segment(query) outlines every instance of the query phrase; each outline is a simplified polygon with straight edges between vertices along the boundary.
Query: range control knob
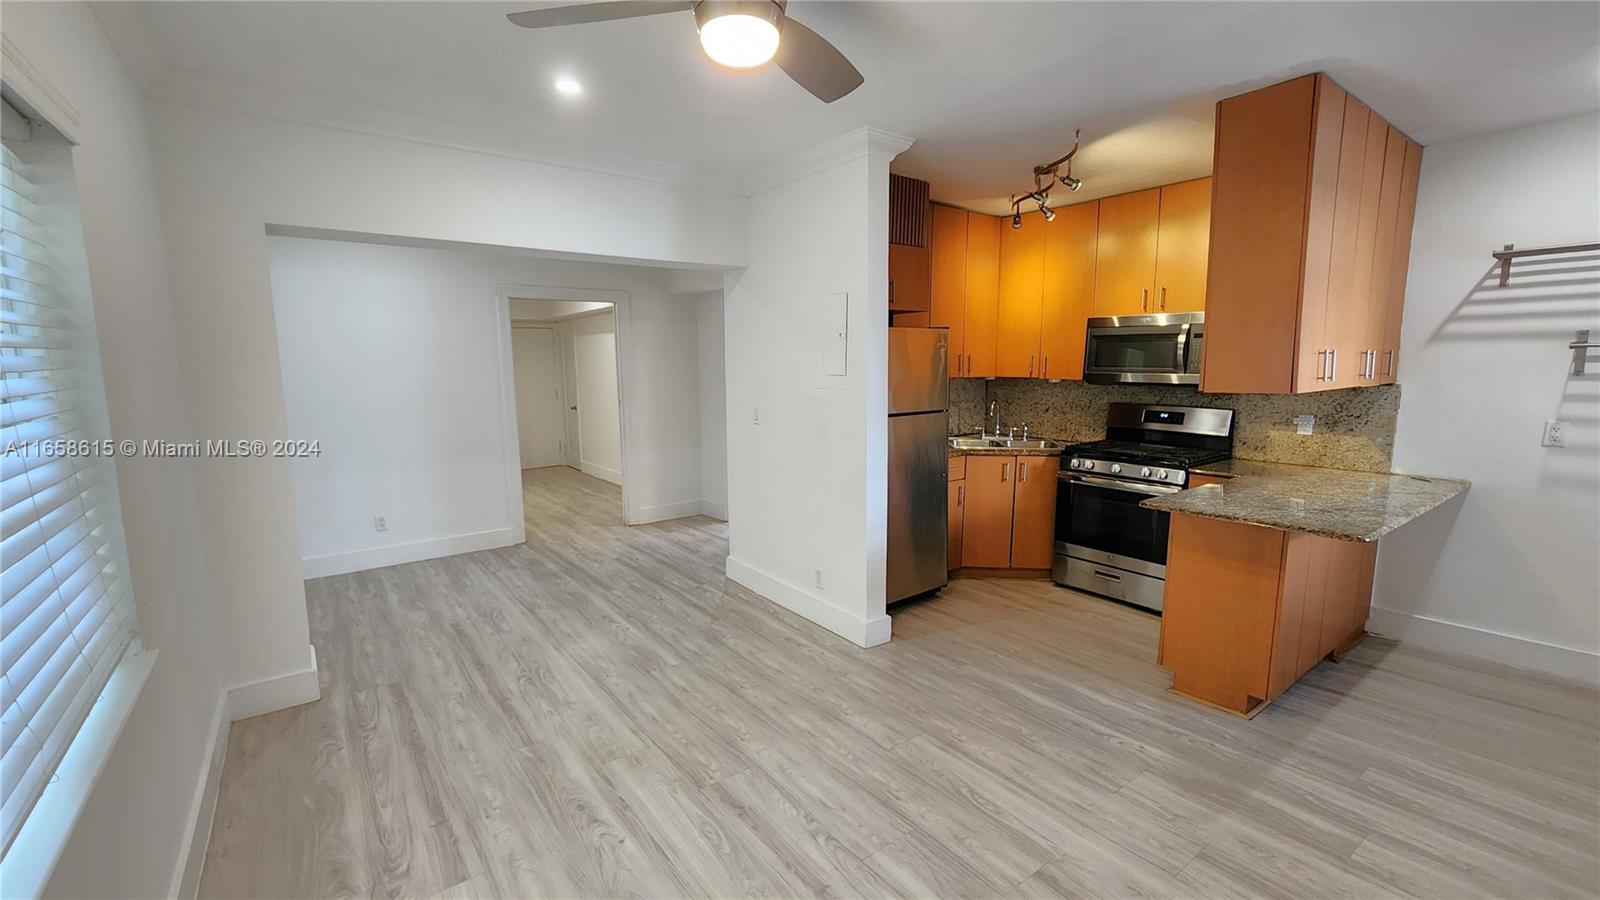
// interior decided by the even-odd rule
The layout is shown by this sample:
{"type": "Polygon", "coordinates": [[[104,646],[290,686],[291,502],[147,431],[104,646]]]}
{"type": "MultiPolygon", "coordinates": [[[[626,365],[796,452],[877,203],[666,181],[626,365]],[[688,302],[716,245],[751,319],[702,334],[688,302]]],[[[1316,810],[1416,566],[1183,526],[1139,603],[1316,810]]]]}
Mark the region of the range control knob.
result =
{"type": "Polygon", "coordinates": [[[1080,459],[1075,458],[1070,461],[1069,466],[1073,469],[1077,469],[1081,467],[1082,463],[1080,459]]]}
{"type": "Polygon", "coordinates": [[[1141,477],[1148,478],[1152,476],[1152,470],[1148,467],[1142,468],[1140,473],[1141,477]]]}
{"type": "Polygon", "coordinates": [[[1158,469],[1155,474],[1155,478],[1158,480],[1166,480],[1168,477],[1168,472],[1164,469],[1158,469]]]}
{"type": "Polygon", "coordinates": [[[1095,466],[1094,462],[1091,460],[1084,460],[1082,464],[1082,469],[1087,470],[1093,470],[1095,466]]]}
{"type": "Polygon", "coordinates": [[[1113,463],[1109,471],[1113,474],[1120,474],[1122,471],[1122,465],[1113,463]]]}

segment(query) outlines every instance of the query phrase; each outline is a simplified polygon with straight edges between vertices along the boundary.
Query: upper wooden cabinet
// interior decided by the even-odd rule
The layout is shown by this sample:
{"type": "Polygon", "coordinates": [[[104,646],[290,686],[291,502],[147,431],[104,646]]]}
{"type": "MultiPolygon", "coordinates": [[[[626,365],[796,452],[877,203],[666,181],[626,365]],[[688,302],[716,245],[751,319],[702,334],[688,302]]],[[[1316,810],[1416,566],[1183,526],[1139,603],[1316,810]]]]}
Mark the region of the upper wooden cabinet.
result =
{"type": "Polygon", "coordinates": [[[948,351],[951,377],[966,377],[965,341],[967,240],[969,212],[952,207],[935,204],[932,208],[931,246],[930,325],[949,329],[948,351]]]}
{"type": "Polygon", "coordinates": [[[1227,99],[1218,104],[1207,287],[1206,351],[1200,387],[1209,392],[1298,393],[1392,382],[1415,204],[1416,174],[1422,149],[1325,76],[1319,73],[1227,99]]]}
{"type": "Polygon", "coordinates": [[[1191,312],[1204,310],[1209,246],[1212,179],[1208,177],[1165,186],[1160,189],[1154,292],[1149,312],[1191,312]]]}
{"type": "Polygon", "coordinates": [[[1040,378],[1079,380],[1082,376],[1087,319],[1093,312],[1099,202],[1091,202],[1057,209],[1055,221],[1045,224],[1044,234],[1040,345],[1040,378]]]}
{"type": "Polygon", "coordinates": [[[1160,202],[1160,188],[1103,198],[1099,204],[1099,214],[1094,312],[1098,316],[1136,315],[1152,311],[1157,251],[1160,202]]]}
{"type": "Polygon", "coordinates": [[[1043,258],[1047,224],[1039,213],[1020,217],[1021,227],[1013,227],[1008,221],[1000,230],[998,317],[995,375],[1001,377],[1030,378],[1039,373],[1041,310],[1043,286],[1043,258]]]}
{"type": "Polygon", "coordinates": [[[964,347],[967,365],[963,369],[964,377],[992,377],[997,374],[998,284],[1001,223],[997,218],[969,213],[967,233],[967,253],[965,275],[965,328],[964,347]]]}
{"type": "Polygon", "coordinates": [[[892,312],[929,311],[931,302],[931,290],[930,253],[928,247],[917,247],[890,243],[889,248],[889,305],[892,312]]]}
{"type": "Polygon", "coordinates": [[[888,274],[889,304],[892,320],[899,314],[915,314],[929,311],[931,302],[930,242],[931,208],[928,182],[890,174],[890,224],[888,274]]]}

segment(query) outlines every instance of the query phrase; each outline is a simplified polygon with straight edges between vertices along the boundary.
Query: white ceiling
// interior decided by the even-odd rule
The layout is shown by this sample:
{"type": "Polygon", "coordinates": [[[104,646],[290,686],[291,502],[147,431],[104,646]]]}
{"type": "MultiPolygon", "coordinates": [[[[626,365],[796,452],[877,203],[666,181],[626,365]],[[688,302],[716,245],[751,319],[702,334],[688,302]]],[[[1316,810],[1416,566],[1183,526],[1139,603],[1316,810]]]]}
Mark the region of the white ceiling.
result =
{"type": "Polygon", "coordinates": [[[1193,3],[799,2],[790,13],[837,44],[865,74],[865,86],[833,105],[821,104],[772,67],[751,71],[722,70],[702,55],[689,13],[539,31],[512,27],[503,16],[529,3],[100,3],[95,9],[148,95],[735,190],[763,162],[868,124],[917,139],[894,169],[932,181],[935,198],[999,213],[1006,195],[1029,186],[1031,166],[1064,153],[1077,126],[1085,142],[1073,171],[1087,182],[1079,200],[1204,174],[1211,168],[1211,104],[1222,96],[1321,69],[1424,144],[1600,108],[1600,3],[1193,3]],[[576,102],[558,97],[550,86],[557,74],[571,74],[586,86],[576,102]]]}

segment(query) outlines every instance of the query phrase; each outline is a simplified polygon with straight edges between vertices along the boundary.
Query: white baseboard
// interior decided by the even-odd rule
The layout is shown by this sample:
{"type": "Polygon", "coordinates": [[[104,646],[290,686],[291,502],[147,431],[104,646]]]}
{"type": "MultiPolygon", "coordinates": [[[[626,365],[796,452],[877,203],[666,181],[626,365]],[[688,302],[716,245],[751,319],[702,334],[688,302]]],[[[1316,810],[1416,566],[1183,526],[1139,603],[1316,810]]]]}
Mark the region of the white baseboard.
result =
{"type": "Polygon", "coordinates": [[[804,590],[730,556],[725,564],[727,577],[785,608],[841,636],[862,647],[870,647],[889,641],[892,622],[887,615],[864,619],[822,597],[804,590]]]}
{"type": "Polygon", "coordinates": [[[1600,684],[1600,655],[1594,652],[1421,615],[1375,606],[1370,611],[1367,629],[1371,633],[1440,650],[1467,655],[1520,668],[1583,681],[1592,684],[1600,684]]]}
{"type": "Polygon", "coordinates": [[[728,510],[725,502],[716,502],[709,500],[703,500],[701,503],[701,514],[726,522],[728,519],[728,510]]]}
{"type": "Polygon", "coordinates": [[[622,485],[622,471],[601,466],[587,461],[580,461],[579,470],[584,473],[618,485],[622,485]]]}
{"type": "Polygon", "coordinates": [[[514,528],[503,528],[322,556],[302,558],[302,577],[308,579],[348,573],[459,554],[508,546],[521,542],[514,528]]]}
{"type": "Polygon", "coordinates": [[[230,721],[236,721],[314,701],[321,697],[315,649],[309,644],[307,648],[309,665],[305,668],[255,682],[236,686],[226,690],[227,716],[230,721]]]}
{"type": "Polygon", "coordinates": [[[633,523],[639,525],[698,515],[702,512],[702,500],[689,500],[675,503],[640,508],[633,523]]]}
{"type": "Polygon", "coordinates": [[[227,715],[228,694],[219,693],[210,728],[206,755],[199,773],[187,820],[190,824],[189,837],[175,868],[167,896],[188,900],[196,897],[214,820],[231,723],[227,715]]]}

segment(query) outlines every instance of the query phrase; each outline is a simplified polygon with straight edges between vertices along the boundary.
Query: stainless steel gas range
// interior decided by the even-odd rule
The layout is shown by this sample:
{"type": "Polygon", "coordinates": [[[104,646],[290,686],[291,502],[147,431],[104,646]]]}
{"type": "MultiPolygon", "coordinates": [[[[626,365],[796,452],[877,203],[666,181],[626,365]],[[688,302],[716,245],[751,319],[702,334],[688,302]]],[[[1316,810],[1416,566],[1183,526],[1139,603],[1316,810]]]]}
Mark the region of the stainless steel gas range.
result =
{"type": "Polygon", "coordinates": [[[1065,448],[1058,482],[1053,579],[1056,583],[1160,611],[1163,603],[1170,514],[1139,506],[1147,497],[1184,490],[1191,468],[1231,457],[1234,412],[1226,409],[1112,403],[1108,411],[1106,439],[1065,448]]]}

